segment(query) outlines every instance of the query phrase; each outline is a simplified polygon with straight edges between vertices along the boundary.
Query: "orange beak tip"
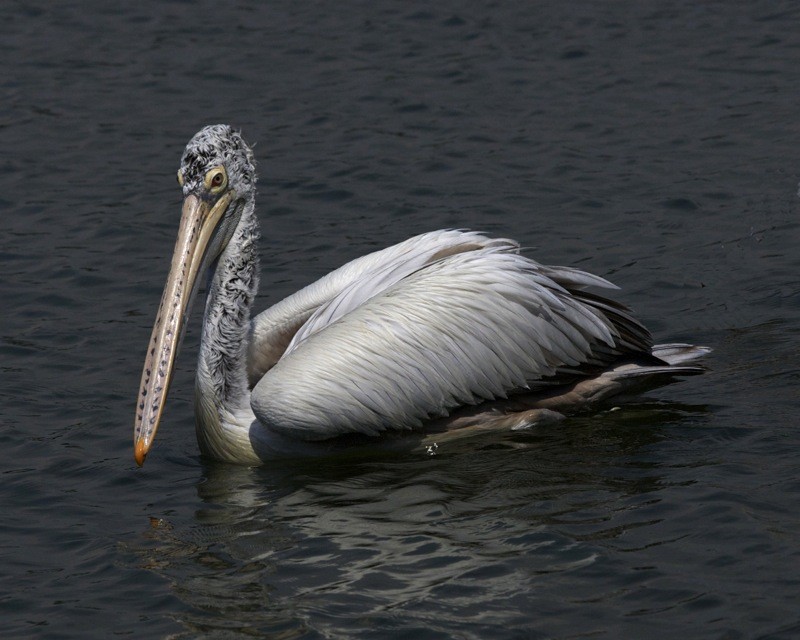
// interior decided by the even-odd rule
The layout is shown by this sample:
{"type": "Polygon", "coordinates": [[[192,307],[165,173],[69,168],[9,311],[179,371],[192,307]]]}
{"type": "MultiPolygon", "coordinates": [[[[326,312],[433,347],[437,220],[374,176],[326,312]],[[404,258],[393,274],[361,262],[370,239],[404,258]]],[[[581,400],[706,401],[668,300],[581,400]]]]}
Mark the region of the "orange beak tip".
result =
{"type": "Polygon", "coordinates": [[[147,453],[145,446],[140,442],[136,442],[134,450],[134,457],[138,467],[140,467],[144,464],[147,453]]]}

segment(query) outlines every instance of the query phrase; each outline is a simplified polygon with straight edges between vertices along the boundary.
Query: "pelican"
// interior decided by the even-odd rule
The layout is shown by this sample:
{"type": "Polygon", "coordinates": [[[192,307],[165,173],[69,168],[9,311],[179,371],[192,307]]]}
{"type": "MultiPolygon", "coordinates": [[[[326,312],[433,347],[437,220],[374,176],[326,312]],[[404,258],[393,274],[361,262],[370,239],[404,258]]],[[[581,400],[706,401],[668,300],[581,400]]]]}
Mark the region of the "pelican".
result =
{"type": "Polygon", "coordinates": [[[253,465],[287,453],[356,439],[389,438],[391,433],[445,434],[464,429],[519,429],[549,422],[621,393],[635,392],[703,371],[703,367],[688,363],[710,350],[685,344],[653,345],[650,334],[626,307],[586,288],[617,288],[605,279],[573,268],[542,265],[523,255],[517,242],[470,231],[442,230],[425,233],[350,262],[252,318],[250,311],[259,283],[259,226],[255,211],[256,173],[253,151],[229,125],[211,125],[196,133],[184,150],[177,178],[185,200],[172,262],[146,354],[135,417],[134,446],[136,463],[142,465],[156,435],[190,308],[203,279],[207,284],[195,389],[196,434],[201,452],[214,459],[253,465]]]}

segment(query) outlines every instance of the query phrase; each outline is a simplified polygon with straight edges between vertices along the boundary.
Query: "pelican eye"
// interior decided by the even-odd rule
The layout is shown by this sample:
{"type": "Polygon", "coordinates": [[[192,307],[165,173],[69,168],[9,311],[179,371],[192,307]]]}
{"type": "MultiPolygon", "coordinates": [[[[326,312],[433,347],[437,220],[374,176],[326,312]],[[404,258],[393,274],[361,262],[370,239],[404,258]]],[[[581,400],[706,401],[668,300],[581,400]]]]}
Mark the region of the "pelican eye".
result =
{"type": "Polygon", "coordinates": [[[184,179],[182,172],[178,169],[177,176],[177,180],[180,187],[183,187],[185,182],[184,179]]]}
{"type": "Polygon", "coordinates": [[[204,187],[213,193],[220,193],[227,185],[227,176],[224,167],[216,167],[207,172],[204,179],[204,187]]]}

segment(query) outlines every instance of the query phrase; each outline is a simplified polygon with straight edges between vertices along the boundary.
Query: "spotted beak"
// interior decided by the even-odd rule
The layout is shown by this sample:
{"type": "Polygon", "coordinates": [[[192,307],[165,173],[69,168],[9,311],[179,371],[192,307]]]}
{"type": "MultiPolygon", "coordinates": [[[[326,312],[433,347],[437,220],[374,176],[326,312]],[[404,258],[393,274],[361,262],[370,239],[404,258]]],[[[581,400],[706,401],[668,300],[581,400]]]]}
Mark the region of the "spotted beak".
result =
{"type": "Polygon", "coordinates": [[[189,311],[198,287],[198,275],[206,270],[213,258],[208,255],[217,228],[235,195],[231,189],[215,200],[208,200],[191,194],[184,200],[180,225],[170,269],[146,354],[136,412],[134,432],[134,456],[138,466],[142,465],[155,437],[166,400],[176,357],[184,331],[189,311]]]}

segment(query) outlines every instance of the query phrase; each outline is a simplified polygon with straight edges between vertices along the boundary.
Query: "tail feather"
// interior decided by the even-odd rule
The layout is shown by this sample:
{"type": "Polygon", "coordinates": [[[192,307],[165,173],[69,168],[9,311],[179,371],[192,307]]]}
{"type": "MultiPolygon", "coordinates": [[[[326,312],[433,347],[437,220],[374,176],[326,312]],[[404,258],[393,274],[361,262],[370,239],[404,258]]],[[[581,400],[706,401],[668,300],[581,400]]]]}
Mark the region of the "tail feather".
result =
{"type": "Polygon", "coordinates": [[[652,355],[671,365],[677,365],[692,361],[702,357],[710,353],[712,349],[705,346],[697,346],[684,343],[672,343],[668,344],[653,345],[652,350],[652,355]]]}
{"type": "Polygon", "coordinates": [[[615,380],[625,380],[635,378],[645,378],[652,379],[654,386],[668,382],[666,381],[658,382],[658,378],[668,378],[677,376],[698,375],[706,372],[705,368],[699,365],[687,366],[676,366],[672,365],[656,366],[646,366],[634,365],[629,368],[625,367],[621,367],[610,370],[601,375],[600,377],[606,376],[615,380]]]}
{"type": "Polygon", "coordinates": [[[518,430],[534,425],[557,421],[565,416],[587,409],[613,398],[627,397],[670,383],[683,376],[699,375],[707,370],[699,364],[686,364],[711,352],[711,348],[680,343],[669,344],[655,345],[652,349],[653,358],[640,358],[636,361],[624,361],[598,374],[584,378],[572,383],[545,388],[538,388],[474,407],[465,407],[434,424],[435,437],[440,437],[442,431],[449,433],[469,433],[477,430],[506,429],[518,430]]]}
{"type": "Polygon", "coordinates": [[[705,372],[706,368],[699,364],[687,364],[704,356],[712,351],[709,347],[692,345],[684,343],[658,344],[652,347],[652,355],[665,363],[662,365],[654,364],[629,364],[614,368],[602,374],[612,378],[617,381],[635,378],[650,379],[656,385],[668,382],[670,378],[677,376],[697,375],[705,372]]]}
{"type": "Polygon", "coordinates": [[[676,343],[653,346],[652,355],[661,360],[664,364],[640,364],[633,362],[624,363],[607,370],[600,374],[580,381],[570,388],[553,392],[550,396],[535,403],[537,407],[563,411],[588,406],[620,395],[637,394],[675,381],[676,378],[706,373],[706,368],[698,364],[686,364],[710,352],[711,348],[676,343]]]}

